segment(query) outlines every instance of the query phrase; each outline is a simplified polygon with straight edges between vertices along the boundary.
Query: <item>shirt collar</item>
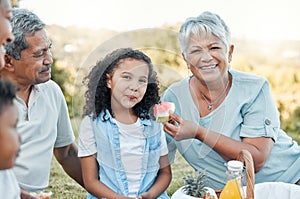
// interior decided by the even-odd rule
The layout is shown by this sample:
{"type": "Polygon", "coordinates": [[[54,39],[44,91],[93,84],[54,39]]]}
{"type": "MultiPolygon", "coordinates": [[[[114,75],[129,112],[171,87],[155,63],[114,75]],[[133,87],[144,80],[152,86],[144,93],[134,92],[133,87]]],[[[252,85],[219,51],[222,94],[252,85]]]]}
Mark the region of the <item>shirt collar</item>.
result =
{"type": "MultiPolygon", "coordinates": [[[[105,117],[104,118],[105,120],[109,120],[111,123],[116,124],[116,120],[112,117],[109,111],[110,110],[105,110],[105,112],[100,112],[102,113],[100,115],[99,113],[99,118],[100,116],[101,120],[104,114],[105,113],[106,113],[105,117]]],[[[151,121],[148,119],[143,119],[145,120],[140,119],[141,123],[145,126],[149,126],[151,125],[151,121]]]]}

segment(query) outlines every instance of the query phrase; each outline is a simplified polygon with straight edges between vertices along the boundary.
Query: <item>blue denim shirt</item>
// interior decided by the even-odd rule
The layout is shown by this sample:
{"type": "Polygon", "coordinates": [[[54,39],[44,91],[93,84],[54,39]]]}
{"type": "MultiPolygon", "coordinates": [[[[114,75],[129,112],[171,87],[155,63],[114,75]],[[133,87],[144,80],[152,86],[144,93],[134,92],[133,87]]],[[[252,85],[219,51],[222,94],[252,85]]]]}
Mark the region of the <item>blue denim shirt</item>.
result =
{"type": "MultiPolygon", "coordinates": [[[[125,170],[121,160],[119,130],[114,120],[108,111],[106,111],[105,120],[104,122],[103,119],[104,112],[100,113],[96,119],[91,121],[96,142],[97,148],[97,160],[99,167],[99,177],[102,183],[103,183],[111,189],[121,195],[128,196],[128,184],[125,170]]],[[[154,183],[156,179],[159,168],[160,148],[161,143],[160,140],[162,129],[161,125],[151,120],[141,120],[144,127],[144,133],[146,140],[144,150],[140,189],[136,196],[137,197],[141,194],[149,190],[154,183]]],[[[168,199],[166,191],[157,198],[162,199],[168,199]]],[[[88,193],[88,199],[95,199],[96,197],[88,193]]]]}

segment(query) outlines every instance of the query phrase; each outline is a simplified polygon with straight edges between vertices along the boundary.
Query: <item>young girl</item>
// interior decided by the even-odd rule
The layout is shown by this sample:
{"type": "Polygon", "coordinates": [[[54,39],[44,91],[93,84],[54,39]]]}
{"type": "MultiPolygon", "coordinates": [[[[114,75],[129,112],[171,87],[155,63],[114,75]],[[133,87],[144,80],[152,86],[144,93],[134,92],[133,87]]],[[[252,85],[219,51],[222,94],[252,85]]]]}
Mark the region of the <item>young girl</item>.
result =
{"type": "Polygon", "coordinates": [[[151,199],[157,198],[162,199],[169,198],[165,191],[171,180],[171,171],[167,154],[168,154],[165,137],[161,125],[150,119],[149,111],[155,104],[159,102],[158,83],[156,74],[153,70],[153,66],[149,57],[140,51],[129,48],[123,48],[114,51],[96,64],[90,73],[87,77],[88,83],[88,89],[86,93],[86,104],[84,108],[84,118],[81,124],[78,145],[79,149],[78,153],[81,160],[84,183],[87,190],[89,199],[99,198],[114,199],[124,199],[128,198],[151,199]]]}

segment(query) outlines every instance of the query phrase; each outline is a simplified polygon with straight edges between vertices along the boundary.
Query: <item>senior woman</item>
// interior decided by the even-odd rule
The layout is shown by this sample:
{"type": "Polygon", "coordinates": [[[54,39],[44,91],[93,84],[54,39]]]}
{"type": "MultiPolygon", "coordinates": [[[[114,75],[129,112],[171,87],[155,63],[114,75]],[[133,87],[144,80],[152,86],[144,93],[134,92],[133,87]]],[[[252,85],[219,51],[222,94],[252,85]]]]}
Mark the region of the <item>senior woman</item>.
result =
{"type": "Polygon", "coordinates": [[[171,115],[171,120],[164,124],[164,129],[167,134],[170,160],[174,161],[176,149],[195,170],[200,170],[208,172],[211,188],[222,189],[226,182],[226,168],[223,163],[237,158],[241,150],[245,149],[250,152],[254,160],[255,178],[256,183],[268,181],[279,181],[291,183],[297,183],[300,178],[300,148],[280,127],[278,111],[272,98],[268,82],[265,78],[231,69],[230,68],[234,47],[230,40],[230,32],[227,26],[219,16],[210,12],[204,12],[200,16],[189,18],[182,24],[179,34],[179,39],[183,57],[192,75],[170,86],[163,94],[162,101],[174,102],[176,107],[176,113],[171,115]]]}

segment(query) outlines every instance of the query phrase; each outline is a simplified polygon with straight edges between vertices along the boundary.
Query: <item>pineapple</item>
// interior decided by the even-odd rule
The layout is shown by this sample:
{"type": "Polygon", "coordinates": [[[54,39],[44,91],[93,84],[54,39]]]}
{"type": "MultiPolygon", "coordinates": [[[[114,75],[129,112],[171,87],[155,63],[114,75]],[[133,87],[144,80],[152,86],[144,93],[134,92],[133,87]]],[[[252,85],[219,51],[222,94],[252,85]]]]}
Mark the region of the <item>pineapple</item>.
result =
{"type": "Polygon", "coordinates": [[[183,192],[187,195],[199,198],[208,199],[213,198],[213,196],[211,196],[206,188],[207,178],[207,174],[203,172],[199,171],[196,171],[195,177],[189,174],[183,177],[183,182],[184,186],[183,188],[183,192]]]}

